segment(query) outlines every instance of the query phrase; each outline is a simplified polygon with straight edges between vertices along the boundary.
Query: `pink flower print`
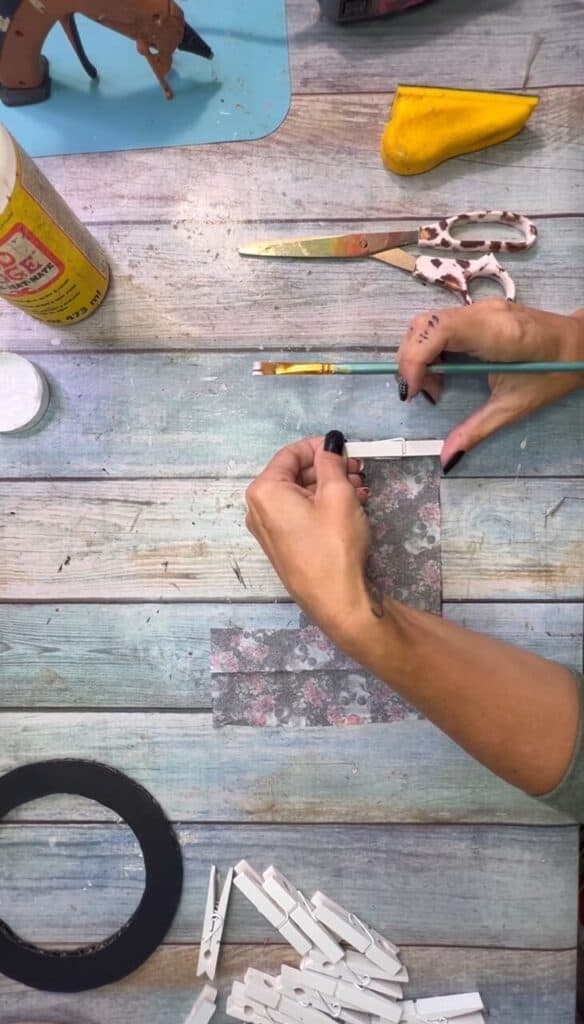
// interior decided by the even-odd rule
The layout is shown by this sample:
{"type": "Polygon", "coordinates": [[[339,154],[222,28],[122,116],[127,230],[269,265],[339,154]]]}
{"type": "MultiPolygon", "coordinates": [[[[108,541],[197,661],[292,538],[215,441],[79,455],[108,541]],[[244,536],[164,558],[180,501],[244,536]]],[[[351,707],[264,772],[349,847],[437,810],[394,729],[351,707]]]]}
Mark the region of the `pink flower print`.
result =
{"type": "Polygon", "coordinates": [[[240,641],[239,648],[241,654],[248,656],[253,663],[261,665],[268,656],[270,652],[270,648],[266,645],[258,641],[255,641],[253,637],[247,637],[243,635],[240,641]]]}
{"type": "Polygon", "coordinates": [[[343,725],[345,720],[343,715],[338,709],[330,708],[327,714],[327,719],[329,724],[334,726],[338,726],[343,725]]]}
{"type": "Polygon", "coordinates": [[[212,654],[210,660],[211,672],[216,673],[228,673],[237,672],[239,665],[237,657],[229,651],[220,651],[212,654]]]}
{"type": "Polygon", "coordinates": [[[440,510],[438,504],[435,502],[428,502],[422,505],[421,505],[418,511],[418,516],[426,526],[438,529],[440,525],[440,510]]]}
{"type": "Polygon", "coordinates": [[[315,707],[323,707],[326,703],[326,694],[312,678],[302,686],[302,693],[307,703],[315,707]]]}
{"type": "Polygon", "coordinates": [[[436,561],[428,561],[423,568],[422,573],[422,577],[423,583],[432,588],[440,586],[441,580],[440,564],[436,561]]]}

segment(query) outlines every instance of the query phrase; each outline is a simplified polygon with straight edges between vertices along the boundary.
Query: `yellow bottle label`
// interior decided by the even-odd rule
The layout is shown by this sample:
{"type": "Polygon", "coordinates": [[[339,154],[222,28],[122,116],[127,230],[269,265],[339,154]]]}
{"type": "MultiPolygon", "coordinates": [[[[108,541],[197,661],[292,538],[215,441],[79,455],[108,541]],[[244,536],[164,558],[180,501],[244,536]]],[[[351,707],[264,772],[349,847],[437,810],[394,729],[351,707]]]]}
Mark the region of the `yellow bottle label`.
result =
{"type": "Polygon", "coordinates": [[[55,324],[70,324],[80,321],[93,312],[105,297],[109,280],[109,268],[103,253],[95,241],[28,157],[18,148],[18,167],[15,185],[8,204],[0,215],[0,296],[39,320],[55,324]]]}

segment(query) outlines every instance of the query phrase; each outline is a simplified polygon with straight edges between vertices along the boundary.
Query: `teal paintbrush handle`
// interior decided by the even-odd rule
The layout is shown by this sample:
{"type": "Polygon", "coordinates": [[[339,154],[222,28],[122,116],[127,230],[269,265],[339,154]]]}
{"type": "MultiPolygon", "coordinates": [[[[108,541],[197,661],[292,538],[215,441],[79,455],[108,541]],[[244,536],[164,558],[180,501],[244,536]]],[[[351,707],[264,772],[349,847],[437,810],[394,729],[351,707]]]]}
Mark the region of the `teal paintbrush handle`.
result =
{"type": "MultiPolygon", "coordinates": [[[[534,373],[557,372],[584,372],[584,361],[570,362],[482,363],[442,363],[430,364],[427,368],[427,373],[439,375],[482,375],[494,373],[534,373]]],[[[380,362],[357,363],[337,364],[335,372],[343,374],[395,374],[400,373],[398,363],[380,362]]]]}

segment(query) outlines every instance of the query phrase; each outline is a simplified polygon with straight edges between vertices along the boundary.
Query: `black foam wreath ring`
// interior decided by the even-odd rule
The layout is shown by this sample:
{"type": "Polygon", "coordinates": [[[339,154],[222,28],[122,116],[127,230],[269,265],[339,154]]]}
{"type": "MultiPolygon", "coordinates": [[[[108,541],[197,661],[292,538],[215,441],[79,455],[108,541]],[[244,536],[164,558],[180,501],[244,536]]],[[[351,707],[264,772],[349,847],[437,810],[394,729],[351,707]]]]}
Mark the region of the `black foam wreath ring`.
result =
{"type": "Polygon", "coordinates": [[[58,992],[75,992],[99,987],[120,980],[138,968],[155,950],[168,932],[180,902],[183,878],[182,856],[176,836],[160,805],[146,789],[118,770],[96,762],[73,759],[58,759],[34,763],[17,768],[0,778],[0,819],[21,805],[36,799],[55,794],[74,794],[93,800],[110,809],[128,824],[139,844],[144,858],[145,888],[140,904],[126,923],[108,939],[71,950],[43,949],[22,939],[0,918],[0,972],[12,979],[36,989],[58,992]]]}

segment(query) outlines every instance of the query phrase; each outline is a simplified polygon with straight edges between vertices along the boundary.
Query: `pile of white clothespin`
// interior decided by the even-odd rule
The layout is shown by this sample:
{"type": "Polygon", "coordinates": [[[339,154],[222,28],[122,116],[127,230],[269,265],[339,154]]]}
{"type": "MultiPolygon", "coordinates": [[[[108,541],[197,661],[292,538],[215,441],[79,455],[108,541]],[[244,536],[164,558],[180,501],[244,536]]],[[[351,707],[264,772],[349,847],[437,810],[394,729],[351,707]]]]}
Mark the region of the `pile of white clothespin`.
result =
{"type": "MultiPolygon", "coordinates": [[[[400,960],[398,948],[356,916],[317,890],[310,900],[272,865],[260,875],[243,859],[227,875],[218,899],[216,867],[211,867],[197,971],[211,981],[215,978],[232,882],[279,932],[301,957],[299,969],[284,964],[278,977],[250,967],[241,981],[235,981],[227,1001],[227,1014],[246,1024],[393,1024],[485,1024],[484,1005],[478,992],[403,1001],[403,986],[409,979],[407,970],[400,960]]],[[[206,983],[185,1024],[208,1024],[216,1010],[217,988],[206,983]]]]}
{"type": "MultiPolygon", "coordinates": [[[[261,876],[243,859],[229,873],[217,903],[215,867],[211,872],[197,974],[214,980],[232,879],[233,883],[296,951],[301,958],[298,969],[283,964],[279,975],[270,975],[250,966],[242,981],[235,981],[227,1001],[227,1015],[248,1024],[392,1024],[485,1024],[485,1008],[479,992],[403,1001],[403,984],[409,980],[407,970],[400,960],[398,948],[356,916],[317,890],[310,900],[272,865],[261,876]]],[[[215,1009],[216,989],[206,984],[186,1024],[208,1024],[215,1009]]]]}

